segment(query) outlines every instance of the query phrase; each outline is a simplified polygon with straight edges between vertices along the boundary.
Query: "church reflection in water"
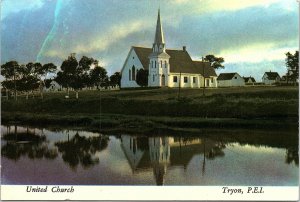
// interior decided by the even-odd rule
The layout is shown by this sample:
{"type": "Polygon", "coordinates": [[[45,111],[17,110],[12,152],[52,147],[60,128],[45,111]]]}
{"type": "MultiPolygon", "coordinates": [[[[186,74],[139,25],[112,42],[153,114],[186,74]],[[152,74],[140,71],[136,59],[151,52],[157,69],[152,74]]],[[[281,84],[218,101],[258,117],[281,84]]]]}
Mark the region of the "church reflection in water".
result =
{"type": "Polygon", "coordinates": [[[214,159],[215,157],[219,157],[224,156],[223,148],[225,148],[225,144],[208,139],[204,138],[198,138],[166,137],[141,137],[126,135],[121,135],[121,146],[130,165],[133,173],[139,172],[143,172],[145,170],[153,169],[153,172],[157,185],[163,185],[167,168],[172,166],[182,166],[185,170],[192,158],[196,155],[203,155],[202,166],[202,176],[205,172],[205,163],[206,159],[214,159]]]}

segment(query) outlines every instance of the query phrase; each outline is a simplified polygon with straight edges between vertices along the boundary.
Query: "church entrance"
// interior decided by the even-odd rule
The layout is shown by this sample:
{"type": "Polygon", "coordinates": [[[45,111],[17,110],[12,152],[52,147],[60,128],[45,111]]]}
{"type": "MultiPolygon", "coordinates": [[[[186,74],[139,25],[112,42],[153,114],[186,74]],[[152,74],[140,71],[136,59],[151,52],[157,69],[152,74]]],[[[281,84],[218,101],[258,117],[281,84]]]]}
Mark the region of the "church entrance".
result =
{"type": "Polygon", "coordinates": [[[161,77],[161,86],[164,87],[165,85],[165,77],[164,73],[161,77]]]}

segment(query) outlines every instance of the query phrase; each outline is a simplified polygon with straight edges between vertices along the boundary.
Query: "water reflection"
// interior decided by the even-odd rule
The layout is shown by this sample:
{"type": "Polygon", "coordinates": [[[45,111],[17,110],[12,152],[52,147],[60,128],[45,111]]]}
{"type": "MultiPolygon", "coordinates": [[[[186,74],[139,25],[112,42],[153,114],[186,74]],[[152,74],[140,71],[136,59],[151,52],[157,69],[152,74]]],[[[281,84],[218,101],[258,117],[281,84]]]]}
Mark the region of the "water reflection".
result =
{"type": "Polygon", "coordinates": [[[22,156],[28,156],[30,159],[41,158],[53,159],[57,157],[58,153],[56,148],[50,148],[48,147],[48,143],[46,140],[46,136],[42,135],[38,135],[33,132],[29,131],[28,127],[25,133],[24,131],[19,132],[17,131],[17,127],[15,127],[15,129],[13,133],[9,129],[7,134],[3,134],[3,140],[5,140],[6,144],[2,146],[1,152],[3,156],[8,158],[11,159],[17,160],[22,156]]]}
{"type": "Polygon", "coordinates": [[[286,155],[285,162],[289,164],[293,163],[294,161],[295,165],[297,165],[298,167],[299,163],[299,156],[298,149],[296,148],[288,148],[286,151],[286,155]]]}
{"type": "Polygon", "coordinates": [[[167,167],[177,166],[181,166],[185,169],[191,160],[194,156],[200,154],[204,154],[204,158],[202,171],[204,175],[205,169],[205,158],[211,160],[217,157],[222,157],[226,154],[222,151],[226,147],[223,143],[210,140],[206,138],[199,138],[187,137],[183,138],[179,137],[141,137],[125,135],[121,135],[121,146],[130,165],[133,173],[141,171],[148,168],[152,168],[155,179],[157,185],[164,185],[164,177],[167,171],[167,167]]]}
{"type": "Polygon", "coordinates": [[[57,141],[50,141],[46,138],[51,138],[45,135],[43,130],[20,127],[15,126],[13,131],[9,125],[6,129],[2,137],[3,143],[1,150],[3,156],[10,159],[18,160],[22,156],[26,156],[32,159],[38,159],[43,158],[50,159],[54,159],[61,153],[63,161],[68,164],[72,168],[76,168],[80,164],[86,168],[94,165],[99,163],[99,158],[95,156],[96,152],[100,152],[107,147],[109,138],[101,135],[89,137],[80,136],[78,131],[70,139],[70,135],[67,129],[67,140],[63,140],[64,136],[59,137],[57,141]]]}
{"type": "Polygon", "coordinates": [[[107,136],[89,137],[84,137],[80,136],[77,131],[74,137],[65,141],[56,142],[54,145],[58,147],[58,151],[62,153],[62,157],[65,162],[69,164],[70,167],[75,168],[76,168],[78,164],[80,164],[84,167],[86,168],[96,164],[99,163],[99,158],[95,156],[96,152],[100,151],[106,148],[108,144],[108,140],[109,140],[107,136]]]}
{"type": "Polygon", "coordinates": [[[293,185],[298,183],[298,170],[299,160],[297,135],[291,134],[267,134],[257,131],[251,132],[247,131],[226,134],[226,131],[215,132],[209,135],[205,133],[192,136],[187,134],[172,136],[173,135],[147,136],[122,134],[117,136],[112,135],[108,136],[103,134],[84,131],[66,130],[54,130],[23,127],[8,127],[2,126],[1,131],[3,164],[2,177],[4,183],[45,184],[52,182],[56,184],[99,184],[103,185],[118,184],[132,184],[163,185],[168,184],[181,185],[229,185],[256,185],[261,183],[265,185],[293,185]],[[272,168],[268,162],[272,158],[272,168]],[[281,184],[278,184],[279,179],[281,184]]]}

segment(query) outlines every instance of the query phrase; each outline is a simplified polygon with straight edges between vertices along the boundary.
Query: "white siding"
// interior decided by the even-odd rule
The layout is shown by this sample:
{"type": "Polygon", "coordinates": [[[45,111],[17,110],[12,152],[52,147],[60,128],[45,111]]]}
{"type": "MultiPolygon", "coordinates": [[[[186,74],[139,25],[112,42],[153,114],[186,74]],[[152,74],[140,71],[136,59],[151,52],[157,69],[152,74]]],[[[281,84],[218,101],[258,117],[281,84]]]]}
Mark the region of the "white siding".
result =
{"type": "Polygon", "coordinates": [[[132,74],[132,68],[134,65],[135,69],[135,76],[136,78],[136,73],[139,69],[143,68],[142,64],[139,59],[133,48],[132,48],[129,53],[128,55],[121,71],[121,88],[139,87],[140,87],[136,82],[135,80],[129,78],[129,70],[131,70],[131,76],[132,74]]]}
{"type": "Polygon", "coordinates": [[[270,85],[275,84],[275,83],[280,81],[280,77],[278,77],[274,80],[269,80],[266,73],[265,73],[262,78],[262,82],[267,85],[270,85]]]}
{"type": "Polygon", "coordinates": [[[245,86],[245,82],[243,78],[238,74],[235,74],[233,78],[230,80],[218,80],[217,84],[219,88],[220,87],[228,87],[241,86],[245,86]]]}

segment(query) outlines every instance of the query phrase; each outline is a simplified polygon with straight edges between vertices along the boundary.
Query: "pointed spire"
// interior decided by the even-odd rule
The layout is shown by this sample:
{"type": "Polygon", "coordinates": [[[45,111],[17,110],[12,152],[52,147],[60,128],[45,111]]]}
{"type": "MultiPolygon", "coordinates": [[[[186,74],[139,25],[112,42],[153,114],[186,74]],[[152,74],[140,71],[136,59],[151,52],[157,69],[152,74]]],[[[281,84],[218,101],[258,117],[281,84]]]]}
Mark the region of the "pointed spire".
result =
{"type": "Polygon", "coordinates": [[[163,33],[162,26],[160,18],[160,9],[158,9],[158,15],[156,29],[154,44],[162,44],[166,43],[164,41],[164,37],[163,33]]]}

